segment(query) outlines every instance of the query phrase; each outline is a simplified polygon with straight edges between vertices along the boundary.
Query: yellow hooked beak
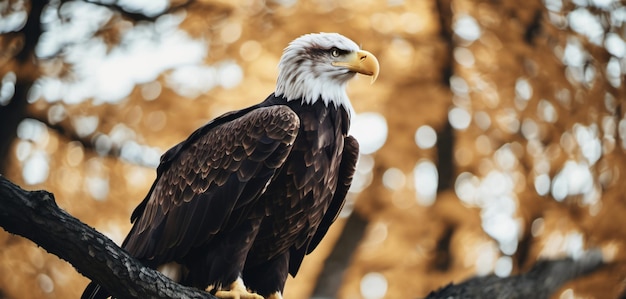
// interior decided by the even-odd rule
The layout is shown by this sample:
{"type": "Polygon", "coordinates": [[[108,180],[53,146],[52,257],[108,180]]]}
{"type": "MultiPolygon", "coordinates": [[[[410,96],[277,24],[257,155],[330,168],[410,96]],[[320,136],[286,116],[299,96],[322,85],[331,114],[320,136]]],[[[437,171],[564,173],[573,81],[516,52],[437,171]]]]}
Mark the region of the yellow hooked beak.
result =
{"type": "Polygon", "coordinates": [[[379,63],[376,57],[371,53],[367,51],[363,50],[359,50],[349,55],[347,61],[341,61],[333,62],[332,65],[337,66],[346,67],[351,71],[370,76],[372,76],[371,83],[372,83],[377,79],[379,72],[379,63]]]}

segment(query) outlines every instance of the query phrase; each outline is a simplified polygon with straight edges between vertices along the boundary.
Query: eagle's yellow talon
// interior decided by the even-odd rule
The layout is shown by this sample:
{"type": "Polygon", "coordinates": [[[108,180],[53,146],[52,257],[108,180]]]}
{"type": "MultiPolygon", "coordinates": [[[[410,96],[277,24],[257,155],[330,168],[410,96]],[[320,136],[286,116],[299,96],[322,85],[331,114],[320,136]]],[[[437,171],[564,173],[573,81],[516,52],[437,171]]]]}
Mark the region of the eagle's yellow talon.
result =
{"type": "Polygon", "coordinates": [[[231,290],[229,291],[220,291],[216,292],[215,296],[219,298],[226,299],[264,299],[264,297],[259,295],[255,293],[251,293],[247,291],[235,290],[231,290]]]}
{"type": "Polygon", "coordinates": [[[216,297],[224,299],[264,299],[264,297],[259,295],[255,293],[248,292],[241,278],[239,278],[231,284],[229,290],[220,290],[215,293],[216,297]]]}

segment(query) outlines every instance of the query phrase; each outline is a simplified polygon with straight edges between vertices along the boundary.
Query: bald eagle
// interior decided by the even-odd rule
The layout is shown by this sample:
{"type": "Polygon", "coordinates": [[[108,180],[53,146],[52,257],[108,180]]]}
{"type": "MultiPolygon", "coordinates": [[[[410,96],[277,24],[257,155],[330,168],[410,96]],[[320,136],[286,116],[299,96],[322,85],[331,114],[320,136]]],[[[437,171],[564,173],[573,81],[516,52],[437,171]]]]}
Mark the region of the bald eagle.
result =
{"type": "MultiPolygon", "coordinates": [[[[358,142],[348,134],[352,107],[346,92],[346,83],[358,73],[372,76],[372,83],[380,71],[376,57],[349,39],[337,33],[305,34],[290,43],[284,51],[279,64],[279,73],[275,91],[262,102],[244,109],[227,113],[212,120],[164,154],[157,169],[157,177],[146,197],[132,213],[131,220],[134,224],[122,247],[147,266],[158,270],[179,283],[210,291],[219,298],[281,299],[287,275],[296,275],[304,257],[315,249],[341,210],[353,176],[358,156],[358,142]]],[[[84,292],[82,298],[105,298],[109,293],[92,281],[84,292]]]]}

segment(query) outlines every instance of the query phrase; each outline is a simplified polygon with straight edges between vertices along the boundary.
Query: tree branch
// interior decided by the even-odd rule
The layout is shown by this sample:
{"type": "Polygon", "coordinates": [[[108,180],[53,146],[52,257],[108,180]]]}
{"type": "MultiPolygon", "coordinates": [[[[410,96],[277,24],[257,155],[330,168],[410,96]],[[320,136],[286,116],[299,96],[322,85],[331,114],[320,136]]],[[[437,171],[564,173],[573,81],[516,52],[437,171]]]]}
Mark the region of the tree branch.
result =
{"type": "MultiPolygon", "coordinates": [[[[104,2],[91,0],[83,0],[83,1],[94,5],[106,7],[119,14],[124,18],[131,20],[135,22],[143,21],[152,22],[156,21],[160,16],[176,12],[187,7],[195,1],[193,0],[189,0],[175,3],[173,6],[171,2],[169,7],[164,11],[158,14],[150,16],[137,11],[130,11],[125,8],[117,1],[110,2],[108,1],[104,2]]],[[[74,1],[72,0],[61,0],[61,5],[67,2],[74,1]]]]}
{"type": "Polygon", "coordinates": [[[603,264],[603,257],[600,249],[591,249],[583,254],[579,259],[566,258],[558,260],[544,260],[537,262],[529,272],[509,277],[500,277],[492,275],[471,278],[459,284],[451,284],[429,294],[425,299],[438,299],[442,298],[451,299],[474,298],[492,299],[505,298],[512,299],[535,298],[549,298],[565,283],[575,278],[592,272],[603,264]]]}
{"type": "Polygon", "coordinates": [[[216,298],[207,292],[177,284],[153,269],[147,268],[108,238],[67,213],[56,205],[53,194],[46,191],[25,191],[0,174],[0,226],[10,233],[26,237],[51,253],[69,262],[82,274],[96,282],[111,292],[113,296],[120,298],[216,298]]]}

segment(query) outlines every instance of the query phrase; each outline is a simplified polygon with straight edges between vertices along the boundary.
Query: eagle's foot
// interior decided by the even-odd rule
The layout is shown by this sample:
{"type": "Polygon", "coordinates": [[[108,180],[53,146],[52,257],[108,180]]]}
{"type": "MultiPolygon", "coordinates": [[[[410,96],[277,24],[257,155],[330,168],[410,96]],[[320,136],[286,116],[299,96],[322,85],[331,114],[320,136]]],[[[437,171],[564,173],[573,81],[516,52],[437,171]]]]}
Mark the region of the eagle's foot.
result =
{"type": "Polygon", "coordinates": [[[239,278],[231,284],[229,290],[220,290],[215,293],[215,296],[222,299],[264,299],[264,297],[257,294],[248,292],[241,278],[239,278]]]}
{"type": "Polygon", "coordinates": [[[283,299],[282,294],[279,292],[275,292],[270,295],[265,299],[283,299]]]}
{"type": "Polygon", "coordinates": [[[264,299],[264,297],[259,295],[255,293],[251,293],[246,290],[229,290],[227,291],[220,291],[216,292],[215,296],[222,299],[264,299]]]}

